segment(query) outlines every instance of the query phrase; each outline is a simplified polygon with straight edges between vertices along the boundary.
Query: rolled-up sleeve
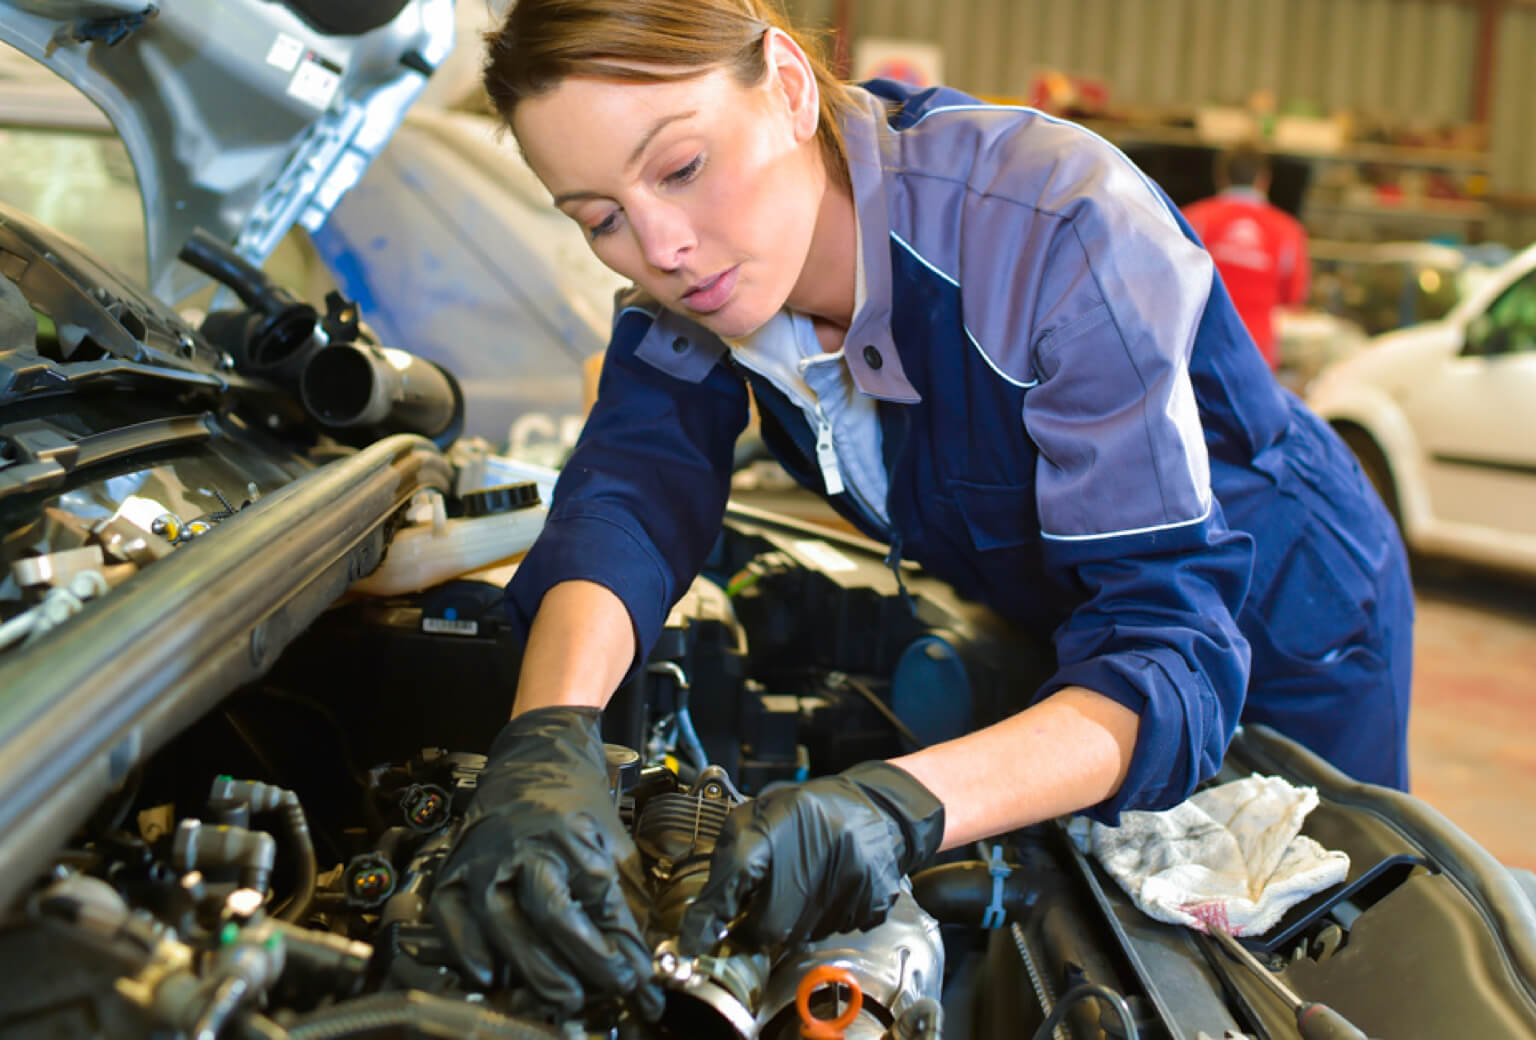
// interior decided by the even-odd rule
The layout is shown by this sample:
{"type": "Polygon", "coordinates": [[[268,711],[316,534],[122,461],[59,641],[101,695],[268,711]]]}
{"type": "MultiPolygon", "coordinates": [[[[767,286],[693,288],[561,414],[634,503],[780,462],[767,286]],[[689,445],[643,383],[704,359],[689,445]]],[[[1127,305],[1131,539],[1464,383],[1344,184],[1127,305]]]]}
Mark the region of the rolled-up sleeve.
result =
{"type": "Polygon", "coordinates": [[[621,313],[605,358],[596,402],[576,446],[557,482],[546,526],[506,588],[506,607],[513,624],[525,634],[547,590],[563,581],[587,580],[608,588],[622,601],[634,625],[638,662],[645,659],[658,638],[668,611],[699,571],[718,534],[728,496],[734,443],[747,420],[747,392],[740,380],[719,365],[710,366],[696,382],[662,373],[635,355],[647,336],[657,334],[651,315],[634,309],[621,313]]]}
{"type": "Polygon", "coordinates": [[[1129,773],[1116,795],[1089,811],[1094,818],[1113,823],[1125,809],[1160,809],[1176,803],[1217,770],[1238,721],[1248,680],[1250,653],[1235,620],[1246,594],[1254,550],[1249,535],[1228,530],[1211,489],[1207,451],[1188,369],[1189,356],[1210,289],[1211,264],[1172,222],[1150,207],[1121,207],[1109,199],[1104,206],[1082,206],[1056,233],[1052,278],[1071,286],[1072,300],[1057,298],[1056,313],[1072,315],[1042,332],[1032,351],[1040,381],[1025,401],[1025,428],[1039,450],[1036,491],[1046,572],[1083,597],[1054,634],[1059,670],[1040,692],[1044,696],[1069,685],[1087,687],[1139,713],[1141,724],[1129,773]]]}

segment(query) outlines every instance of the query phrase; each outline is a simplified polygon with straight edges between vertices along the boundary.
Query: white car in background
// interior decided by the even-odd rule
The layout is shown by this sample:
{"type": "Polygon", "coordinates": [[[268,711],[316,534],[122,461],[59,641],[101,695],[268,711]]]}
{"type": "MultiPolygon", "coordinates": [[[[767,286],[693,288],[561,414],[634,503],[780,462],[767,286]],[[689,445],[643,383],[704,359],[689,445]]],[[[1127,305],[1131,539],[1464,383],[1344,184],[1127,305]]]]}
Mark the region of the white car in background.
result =
{"type": "Polygon", "coordinates": [[[1536,574],[1536,334],[1536,245],[1513,257],[1474,289],[1443,319],[1382,334],[1368,349],[1325,370],[1309,389],[1308,403],[1343,435],[1398,521],[1410,550],[1536,574]]]}

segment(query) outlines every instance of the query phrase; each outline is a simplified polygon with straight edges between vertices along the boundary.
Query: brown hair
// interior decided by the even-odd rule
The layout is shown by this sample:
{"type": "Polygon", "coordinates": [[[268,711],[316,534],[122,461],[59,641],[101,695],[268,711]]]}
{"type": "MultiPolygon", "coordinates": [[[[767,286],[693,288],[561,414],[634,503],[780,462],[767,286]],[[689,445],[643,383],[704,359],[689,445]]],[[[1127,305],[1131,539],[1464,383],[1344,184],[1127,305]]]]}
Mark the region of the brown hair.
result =
{"type": "Polygon", "coordinates": [[[1219,186],[1230,186],[1251,187],[1263,176],[1269,173],[1270,167],[1267,155],[1255,144],[1244,142],[1218,155],[1216,161],[1215,176],[1219,186]]]}
{"type": "Polygon", "coordinates": [[[555,88],[564,78],[579,76],[645,83],[677,81],[701,75],[715,67],[729,68],[744,87],[760,83],[768,72],[761,40],[768,29],[777,28],[789,34],[806,51],[814,70],[820,101],[817,135],[830,176],[846,185],[848,180],[846,153],[838,118],[854,107],[846,86],[834,76],[812,40],[794,29],[768,0],[517,0],[500,28],[485,35],[488,51],[482,78],[494,108],[510,128],[515,107],[523,100],[555,88]]]}

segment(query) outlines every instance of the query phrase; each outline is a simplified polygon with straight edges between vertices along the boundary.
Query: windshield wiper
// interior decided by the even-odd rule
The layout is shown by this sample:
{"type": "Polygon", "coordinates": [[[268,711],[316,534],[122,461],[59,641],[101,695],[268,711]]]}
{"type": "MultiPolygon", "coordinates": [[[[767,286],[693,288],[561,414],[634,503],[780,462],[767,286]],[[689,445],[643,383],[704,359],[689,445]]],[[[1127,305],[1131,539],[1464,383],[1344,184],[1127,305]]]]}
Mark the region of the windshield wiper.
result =
{"type": "Polygon", "coordinates": [[[71,475],[86,469],[166,448],[194,444],[212,439],[220,430],[212,412],[150,420],[74,439],[56,427],[43,421],[21,422],[0,432],[0,492],[0,501],[15,496],[53,489],[65,483],[71,475]],[[17,456],[11,461],[4,460],[7,454],[17,456]]]}
{"type": "Polygon", "coordinates": [[[155,385],[221,393],[231,388],[229,380],[213,374],[113,358],[82,362],[60,363],[31,352],[12,351],[0,354],[0,407],[30,395],[73,391],[101,384],[114,385],[155,385]]]}

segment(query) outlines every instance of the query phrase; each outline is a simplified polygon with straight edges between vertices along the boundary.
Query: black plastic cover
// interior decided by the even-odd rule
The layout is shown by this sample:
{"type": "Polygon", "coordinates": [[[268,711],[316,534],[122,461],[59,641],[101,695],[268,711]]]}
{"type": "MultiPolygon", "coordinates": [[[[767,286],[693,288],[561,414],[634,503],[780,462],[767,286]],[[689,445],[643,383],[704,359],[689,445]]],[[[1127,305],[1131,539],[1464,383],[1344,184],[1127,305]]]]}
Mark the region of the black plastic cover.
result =
{"type": "Polygon", "coordinates": [[[477,517],[515,511],[539,505],[541,501],[537,485],[533,481],[486,488],[466,493],[461,496],[463,516],[477,517]]]}
{"type": "Polygon", "coordinates": [[[359,35],[385,25],[392,21],[406,5],[407,0],[287,0],[285,5],[319,31],[332,35],[359,35]]]}

